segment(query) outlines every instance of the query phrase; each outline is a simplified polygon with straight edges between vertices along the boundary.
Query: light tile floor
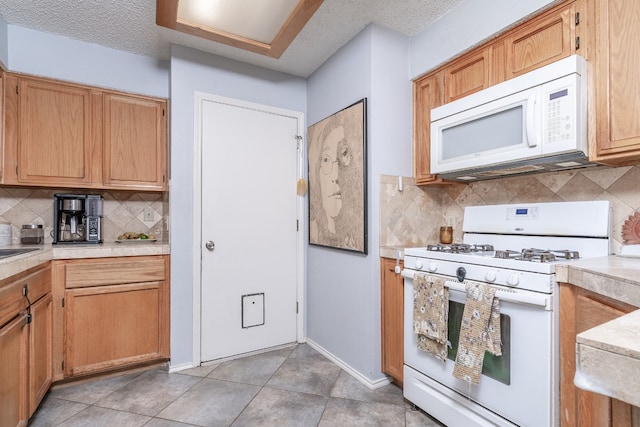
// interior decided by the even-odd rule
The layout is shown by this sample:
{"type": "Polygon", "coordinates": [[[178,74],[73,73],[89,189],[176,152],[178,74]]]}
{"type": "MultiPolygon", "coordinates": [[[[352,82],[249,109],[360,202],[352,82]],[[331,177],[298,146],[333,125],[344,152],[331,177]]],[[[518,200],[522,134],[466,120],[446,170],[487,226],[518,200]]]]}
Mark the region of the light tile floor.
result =
{"type": "Polygon", "coordinates": [[[302,344],[283,349],[174,373],[157,369],[50,389],[28,426],[65,426],[172,427],[187,426],[334,427],[369,426],[392,427],[443,426],[422,412],[413,410],[403,398],[401,390],[393,384],[374,390],[370,390],[308,345],[302,344]]]}

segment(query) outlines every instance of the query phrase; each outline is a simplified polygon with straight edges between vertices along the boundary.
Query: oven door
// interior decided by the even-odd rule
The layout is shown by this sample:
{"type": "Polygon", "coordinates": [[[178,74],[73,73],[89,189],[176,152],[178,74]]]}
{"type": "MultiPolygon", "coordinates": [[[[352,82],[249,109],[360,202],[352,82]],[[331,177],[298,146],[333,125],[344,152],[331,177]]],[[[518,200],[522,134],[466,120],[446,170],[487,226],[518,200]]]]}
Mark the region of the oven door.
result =
{"type": "Polygon", "coordinates": [[[470,384],[453,376],[453,370],[460,325],[466,297],[463,283],[451,278],[444,283],[450,290],[449,316],[448,320],[450,348],[447,361],[443,362],[417,348],[417,335],[413,333],[413,273],[406,270],[402,273],[405,278],[405,322],[404,327],[405,397],[448,425],[455,425],[463,419],[466,425],[492,425],[549,426],[556,425],[558,369],[557,319],[554,315],[553,298],[549,295],[496,286],[500,304],[502,335],[502,356],[497,357],[485,352],[483,374],[478,385],[470,384]],[[459,418],[464,413],[468,413],[467,417],[459,418]]]}

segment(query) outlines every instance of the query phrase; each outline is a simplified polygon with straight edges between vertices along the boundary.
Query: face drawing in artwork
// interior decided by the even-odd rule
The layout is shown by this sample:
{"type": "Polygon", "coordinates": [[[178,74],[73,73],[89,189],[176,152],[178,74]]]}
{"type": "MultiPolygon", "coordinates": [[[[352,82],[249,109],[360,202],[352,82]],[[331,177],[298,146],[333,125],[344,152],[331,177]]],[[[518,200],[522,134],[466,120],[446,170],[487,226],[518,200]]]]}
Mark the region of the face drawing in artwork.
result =
{"type": "Polygon", "coordinates": [[[332,129],[326,136],[323,142],[320,159],[319,178],[322,207],[326,216],[327,224],[327,230],[332,233],[336,233],[335,219],[340,212],[343,204],[340,183],[340,173],[341,169],[349,164],[351,159],[351,154],[345,139],[345,135],[343,126],[339,126],[332,129]]]}

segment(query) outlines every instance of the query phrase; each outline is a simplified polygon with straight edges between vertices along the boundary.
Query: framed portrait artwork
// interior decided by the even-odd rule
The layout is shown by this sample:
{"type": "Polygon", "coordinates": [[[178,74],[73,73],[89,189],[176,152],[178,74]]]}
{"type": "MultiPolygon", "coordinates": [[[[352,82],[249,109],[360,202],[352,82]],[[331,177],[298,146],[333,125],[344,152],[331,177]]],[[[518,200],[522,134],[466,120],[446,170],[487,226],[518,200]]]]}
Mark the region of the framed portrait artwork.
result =
{"type": "Polygon", "coordinates": [[[308,127],[309,218],[309,244],[367,254],[367,206],[366,130],[367,104],[365,98],[308,127]]]}

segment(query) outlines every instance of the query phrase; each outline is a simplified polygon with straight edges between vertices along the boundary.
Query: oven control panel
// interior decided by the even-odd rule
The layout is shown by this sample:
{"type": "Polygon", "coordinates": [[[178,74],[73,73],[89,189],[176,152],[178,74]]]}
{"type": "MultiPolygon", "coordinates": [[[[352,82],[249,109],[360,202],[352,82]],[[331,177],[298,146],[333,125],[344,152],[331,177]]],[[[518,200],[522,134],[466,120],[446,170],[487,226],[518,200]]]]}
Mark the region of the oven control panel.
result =
{"type": "Polygon", "coordinates": [[[539,216],[539,211],[538,207],[524,207],[520,208],[514,207],[512,208],[508,208],[506,217],[507,221],[512,221],[517,220],[515,221],[526,220],[538,220],[539,216]]]}
{"type": "MultiPolygon", "coordinates": [[[[552,293],[555,285],[555,274],[526,271],[498,266],[479,265],[466,262],[429,259],[404,255],[404,266],[405,270],[447,277],[454,281],[469,280],[491,284],[550,294],[552,293]]],[[[523,262],[529,265],[542,265],[539,263],[523,262]]],[[[496,258],[488,258],[493,261],[496,258]]]]}

